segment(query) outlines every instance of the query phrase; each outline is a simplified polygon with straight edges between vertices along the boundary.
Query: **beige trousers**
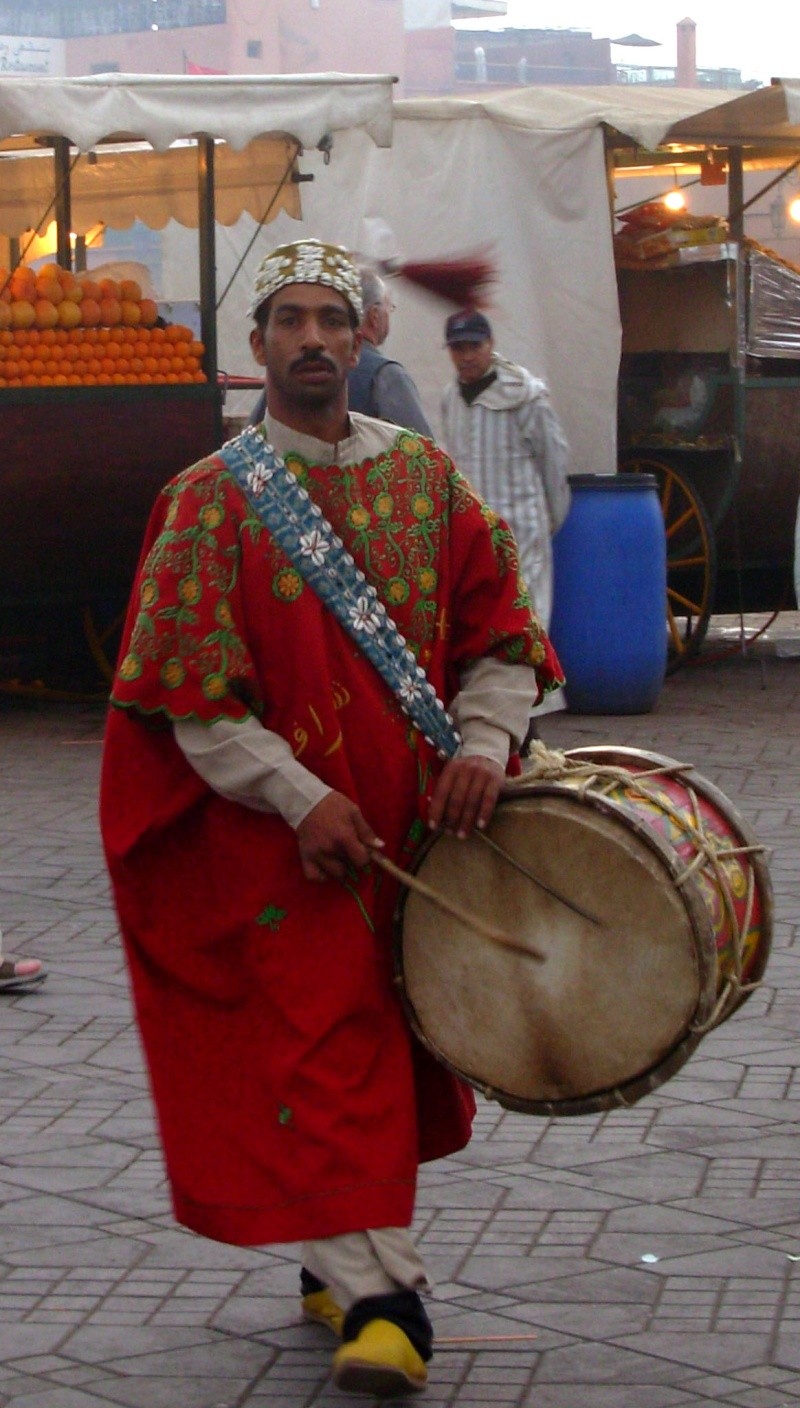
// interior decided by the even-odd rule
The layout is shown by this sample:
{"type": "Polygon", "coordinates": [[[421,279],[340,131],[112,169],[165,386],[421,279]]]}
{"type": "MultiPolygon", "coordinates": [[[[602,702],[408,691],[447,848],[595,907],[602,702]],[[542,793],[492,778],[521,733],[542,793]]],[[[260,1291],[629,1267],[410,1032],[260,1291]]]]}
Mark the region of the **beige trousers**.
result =
{"type": "Polygon", "coordinates": [[[303,1245],[303,1263],[310,1272],[326,1285],[343,1311],[347,1312],[355,1301],[370,1296],[387,1294],[401,1290],[430,1290],[430,1284],[424,1264],[406,1228],[383,1228],[351,1233],[307,1242],[303,1245]]]}

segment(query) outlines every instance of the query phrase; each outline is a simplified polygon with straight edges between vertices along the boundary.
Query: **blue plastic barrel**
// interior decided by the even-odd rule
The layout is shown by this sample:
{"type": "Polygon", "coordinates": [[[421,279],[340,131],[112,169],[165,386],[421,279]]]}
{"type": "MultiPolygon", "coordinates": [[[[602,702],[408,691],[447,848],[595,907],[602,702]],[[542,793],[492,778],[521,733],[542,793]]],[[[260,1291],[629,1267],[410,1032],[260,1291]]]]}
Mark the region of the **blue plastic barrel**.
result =
{"type": "Polygon", "coordinates": [[[667,643],[666,608],[666,551],[665,528],[654,475],[625,473],[608,475],[571,475],[572,504],[567,518],[554,539],[554,601],[550,634],[567,676],[566,697],[570,712],[593,714],[646,713],[656,704],[665,676],[667,643]]]}

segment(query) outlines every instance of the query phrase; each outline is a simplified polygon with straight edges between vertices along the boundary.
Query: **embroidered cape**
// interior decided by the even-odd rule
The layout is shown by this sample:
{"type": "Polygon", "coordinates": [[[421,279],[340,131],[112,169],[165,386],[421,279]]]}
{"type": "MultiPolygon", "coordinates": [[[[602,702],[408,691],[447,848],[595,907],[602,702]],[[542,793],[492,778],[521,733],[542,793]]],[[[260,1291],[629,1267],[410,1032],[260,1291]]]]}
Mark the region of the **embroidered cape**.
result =
{"type": "MultiPolygon", "coordinates": [[[[418,1161],[452,1152],[468,1140],[473,1096],[413,1039],[392,981],[394,886],[371,870],[319,886],[303,879],[295,835],[280,817],[234,804],[213,793],[185,760],[169,726],[172,720],[258,717],[292,744],[296,757],[327,784],[356,800],[395,860],[406,864],[425,831],[426,801],[441,764],[369,663],[255,518],[218,456],[194,466],[165,488],[153,511],[129,612],[103,759],[101,822],[177,1217],[203,1234],[241,1244],[303,1239],[411,1221],[418,1161]]],[[[285,456],[373,585],[446,705],[457,691],[459,671],[486,654],[535,664],[543,689],[560,681],[558,664],[520,583],[514,538],[431,442],[401,431],[384,454],[346,466],[313,464],[285,456]]]]}

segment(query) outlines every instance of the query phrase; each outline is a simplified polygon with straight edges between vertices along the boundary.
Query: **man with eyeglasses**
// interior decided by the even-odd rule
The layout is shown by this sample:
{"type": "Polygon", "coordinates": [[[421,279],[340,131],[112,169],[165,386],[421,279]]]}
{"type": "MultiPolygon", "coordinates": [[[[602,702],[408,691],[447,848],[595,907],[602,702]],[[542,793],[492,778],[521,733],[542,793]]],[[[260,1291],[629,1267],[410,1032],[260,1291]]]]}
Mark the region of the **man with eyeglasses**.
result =
{"type": "Polygon", "coordinates": [[[364,313],[360,328],[363,337],[358,365],[348,376],[349,409],[404,427],[433,438],[433,432],[423,410],[417,389],[412,379],[400,362],[385,355],[380,349],[388,337],[390,325],[390,315],[395,309],[384,282],[372,269],[362,268],[360,272],[364,313]]]}

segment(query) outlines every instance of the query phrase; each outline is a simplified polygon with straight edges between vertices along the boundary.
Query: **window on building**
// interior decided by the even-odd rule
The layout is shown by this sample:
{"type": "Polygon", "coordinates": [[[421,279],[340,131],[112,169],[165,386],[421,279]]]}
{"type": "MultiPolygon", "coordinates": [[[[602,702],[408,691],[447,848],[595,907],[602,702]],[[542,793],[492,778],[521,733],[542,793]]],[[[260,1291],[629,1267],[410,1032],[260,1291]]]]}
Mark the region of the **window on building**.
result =
{"type": "Polygon", "coordinates": [[[90,65],[90,74],[99,74],[120,71],[120,66],[118,62],[108,61],[90,65]]]}
{"type": "Polygon", "coordinates": [[[155,22],[161,30],[194,26],[226,23],[226,0],[83,0],[79,6],[72,0],[0,0],[0,34],[71,38],[91,35],[133,32],[150,30],[155,22]]]}
{"type": "Polygon", "coordinates": [[[262,56],[262,40],[248,40],[246,47],[246,54],[249,59],[260,59],[262,56]]]}

